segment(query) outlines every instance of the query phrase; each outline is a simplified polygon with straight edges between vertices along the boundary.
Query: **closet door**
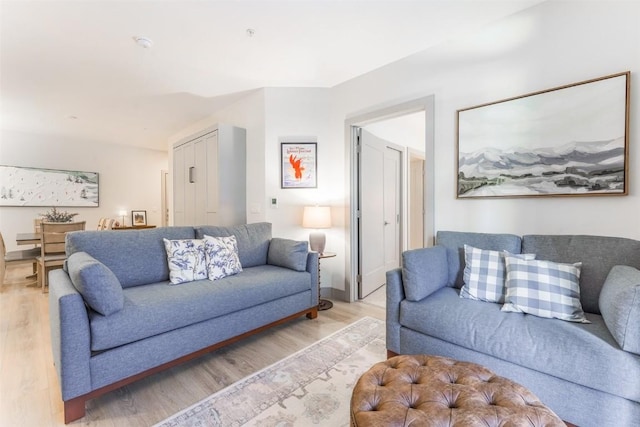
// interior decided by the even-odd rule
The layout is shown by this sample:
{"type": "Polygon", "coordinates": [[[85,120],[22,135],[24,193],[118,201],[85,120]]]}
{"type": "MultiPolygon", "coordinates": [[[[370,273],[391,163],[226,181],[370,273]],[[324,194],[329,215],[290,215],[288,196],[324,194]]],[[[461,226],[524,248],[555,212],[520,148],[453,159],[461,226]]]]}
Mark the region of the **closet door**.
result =
{"type": "Polygon", "coordinates": [[[195,221],[196,217],[195,212],[195,203],[197,196],[196,187],[196,183],[198,179],[198,171],[195,162],[195,141],[184,144],[185,170],[184,201],[184,221],[181,225],[196,225],[195,221]]]}
{"type": "MultiPolygon", "coordinates": [[[[219,151],[218,130],[204,136],[206,143],[206,167],[207,175],[206,179],[207,187],[206,189],[205,224],[218,224],[219,216],[218,218],[220,200],[219,185],[220,174],[219,155],[219,151]]],[[[222,161],[229,161],[228,158],[222,161]]]]}

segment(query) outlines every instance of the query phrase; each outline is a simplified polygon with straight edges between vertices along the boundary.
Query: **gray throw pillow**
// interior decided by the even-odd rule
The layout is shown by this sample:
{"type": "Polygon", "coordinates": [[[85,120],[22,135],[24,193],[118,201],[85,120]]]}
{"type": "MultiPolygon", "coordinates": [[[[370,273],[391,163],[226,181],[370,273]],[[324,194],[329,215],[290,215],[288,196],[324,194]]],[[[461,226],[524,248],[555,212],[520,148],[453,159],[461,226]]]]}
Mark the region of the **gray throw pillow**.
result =
{"type": "Polygon", "coordinates": [[[616,341],[623,350],[640,355],[640,271],[630,266],[614,266],[609,273],[602,288],[599,299],[599,306],[604,322],[616,341]]]}
{"type": "Polygon", "coordinates": [[[105,316],[112,314],[121,310],[124,306],[124,296],[121,284],[113,272],[103,264],[85,252],[76,252],[69,256],[67,260],[69,275],[74,286],[83,297],[84,301],[95,311],[105,316]]]}
{"type": "Polygon", "coordinates": [[[288,268],[297,271],[306,271],[306,266],[308,254],[308,242],[304,241],[297,241],[279,238],[272,238],[269,245],[267,261],[268,264],[288,268]]]}
{"type": "Polygon", "coordinates": [[[436,246],[432,247],[405,251],[402,255],[402,275],[404,291],[407,299],[411,301],[420,301],[439,289],[447,286],[449,274],[447,258],[447,249],[443,246],[436,246]]]}

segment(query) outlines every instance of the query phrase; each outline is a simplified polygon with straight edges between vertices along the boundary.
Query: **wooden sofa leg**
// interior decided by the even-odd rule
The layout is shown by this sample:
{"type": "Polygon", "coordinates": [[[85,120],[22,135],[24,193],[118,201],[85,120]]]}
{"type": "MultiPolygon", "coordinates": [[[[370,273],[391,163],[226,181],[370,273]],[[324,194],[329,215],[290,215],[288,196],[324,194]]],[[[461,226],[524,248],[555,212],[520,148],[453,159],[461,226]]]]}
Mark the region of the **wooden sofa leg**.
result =
{"type": "Polygon", "coordinates": [[[81,396],[64,402],[64,420],[65,424],[66,424],[84,417],[86,413],[85,405],[87,401],[81,396]]]}
{"type": "Polygon", "coordinates": [[[316,308],[314,308],[309,312],[306,315],[306,317],[310,319],[314,319],[317,318],[318,312],[317,306],[316,308]]]}

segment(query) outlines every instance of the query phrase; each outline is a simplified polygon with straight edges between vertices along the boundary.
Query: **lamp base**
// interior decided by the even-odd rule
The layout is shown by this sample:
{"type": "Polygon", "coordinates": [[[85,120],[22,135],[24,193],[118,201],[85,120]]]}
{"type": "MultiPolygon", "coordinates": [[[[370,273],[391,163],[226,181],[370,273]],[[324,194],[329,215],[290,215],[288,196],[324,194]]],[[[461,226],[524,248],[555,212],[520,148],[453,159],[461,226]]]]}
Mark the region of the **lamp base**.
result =
{"type": "Polygon", "coordinates": [[[309,236],[309,245],[311,250],[319,253],[323,253],[325,248],[326,241],[326,237],[324,233],[320,232],[312,232],[309,236]]]}
{"type": "Polygon", "coordinates": [[[323,299],[321,299],[319,300],[318,309],[320,311],[322,311],[330,309],[333,307],[333,303],[331,301],[323,299]]]}

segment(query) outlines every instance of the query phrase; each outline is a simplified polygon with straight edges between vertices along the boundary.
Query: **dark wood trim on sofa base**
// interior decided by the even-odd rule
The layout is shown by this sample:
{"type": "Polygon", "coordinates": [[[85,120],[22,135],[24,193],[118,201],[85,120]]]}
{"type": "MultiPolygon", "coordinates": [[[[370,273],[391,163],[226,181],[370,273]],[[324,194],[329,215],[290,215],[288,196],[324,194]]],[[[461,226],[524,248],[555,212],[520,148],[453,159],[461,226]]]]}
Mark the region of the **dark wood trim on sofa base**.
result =
{"type": "Polygon", "coordinates": [[[387,349],[387,359],[394,357],[399,355],[399,354],[394,352],[394,351],[387,349]]]}
{"type": "Polygon", "coordinates": [[[318,307],[316,306],[296,313],[271,323],[194,352],[119,381],[105,386],[64,402],[64,422],[66,424],[84,417],[86,413],[86,401],[95,398],[146,377],[199,357],[218,349],[236,342],[248,337],[264,331],[270,328],[287,322],[303,315],[310,319],[317,319],[318,311],[318,307]]]}

